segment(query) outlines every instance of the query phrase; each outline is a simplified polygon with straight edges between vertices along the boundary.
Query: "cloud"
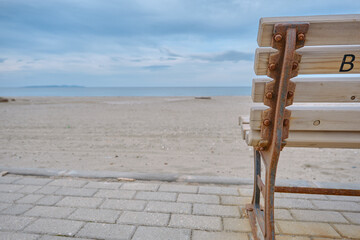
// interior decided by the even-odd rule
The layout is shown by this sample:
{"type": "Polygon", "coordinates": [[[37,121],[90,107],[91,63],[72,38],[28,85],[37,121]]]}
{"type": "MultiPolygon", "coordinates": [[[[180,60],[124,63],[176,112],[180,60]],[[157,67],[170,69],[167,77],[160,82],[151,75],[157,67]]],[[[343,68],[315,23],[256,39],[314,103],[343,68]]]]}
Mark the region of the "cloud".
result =
{"type": "Polygon", "coordinates": [[[212,62],[221,62],[226,61],[237,62],[243,60],[248,61],[252,61],[254,56],[254,54],[247,53],[238,51],[230,50],[232,51],[227,51],[222,53],[208,54],[195,55],[191,55],[190,58],[196,60],[202,60],[212,62]]]}
{"type": "Polygon", "coordinates": [[[8,59],[6,58],[0,58],[0,63],[2,63],[6,61],[8,59]]]}
{"type": "Polygon", "coordinates": [[[168,69],[172,66],[168,65],[151,65],[149,66],[145,66],[143,67],[144,69],[153,71],[164,70],[168,69]]]}

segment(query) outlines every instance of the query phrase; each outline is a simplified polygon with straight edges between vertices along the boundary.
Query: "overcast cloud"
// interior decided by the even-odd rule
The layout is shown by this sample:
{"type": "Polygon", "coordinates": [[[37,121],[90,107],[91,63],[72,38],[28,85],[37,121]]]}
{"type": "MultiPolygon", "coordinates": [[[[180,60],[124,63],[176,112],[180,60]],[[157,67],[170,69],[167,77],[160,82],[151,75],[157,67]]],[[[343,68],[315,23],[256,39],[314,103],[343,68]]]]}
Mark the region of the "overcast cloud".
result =
{"type": "Polygon", "coordinates": [[[60,85],[64,84],[90,86],[250,86],[253,75],[253,61],[256,44],[257,27],[260,17],[281,16],[360,13],[360,1],[333,1],[329,0],[311,1],[285,1],[195,0],[130,0],[126,1],[58,0],[0,0],[0,87],[36,85],[60,85]]]}

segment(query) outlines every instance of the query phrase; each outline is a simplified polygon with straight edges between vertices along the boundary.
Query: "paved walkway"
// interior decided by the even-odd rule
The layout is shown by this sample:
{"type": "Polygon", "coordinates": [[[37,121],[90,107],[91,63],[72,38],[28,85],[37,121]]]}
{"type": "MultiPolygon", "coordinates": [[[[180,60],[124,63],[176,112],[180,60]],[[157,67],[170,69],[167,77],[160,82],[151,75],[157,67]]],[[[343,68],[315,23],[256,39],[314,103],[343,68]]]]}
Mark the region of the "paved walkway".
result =
{"type": "MultiPolygon", "coordinates": [[[[248,220],[244,212],[244,205],[250,201],[252,192],[251,186],[216,185],[189,183],[175,183],[151,181],[111,181],[74,178],[19,176],[21,175],[7,175],[0,178],[0,239],[30,240],[35,239],[45,240],[62,239],[66,240],[80,239],[183,240],[233,240],[252,239],[248,220]]],[[[281,240],[360,239],[360,197],[325,196],[313,195],[278,194],[276,200],[276,217],[277,239],[281,240]]]]}

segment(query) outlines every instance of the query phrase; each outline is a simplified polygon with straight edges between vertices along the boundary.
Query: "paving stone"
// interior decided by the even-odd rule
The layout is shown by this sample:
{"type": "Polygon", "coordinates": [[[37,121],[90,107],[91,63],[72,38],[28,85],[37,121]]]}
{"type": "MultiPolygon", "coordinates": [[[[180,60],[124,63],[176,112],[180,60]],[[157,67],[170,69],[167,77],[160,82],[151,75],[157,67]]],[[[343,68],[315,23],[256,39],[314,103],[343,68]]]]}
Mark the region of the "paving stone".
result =
{"type": "Polygon", "coordinates": [[[0,215],[0,230],[4,231],[9,230],[20,230],[22,229],[34,220],[35,219],[30,217],[16,216],[4,215],[0,215]]]}
{"type": "Polygon", "coordinates": [[[175,184],[161,184],[159,190],[157,191],[172,192],[190,193],[197,193],[198,191],[198,186],[185,185],[175,184]]]}
{"type": "Polygon", "coordinates": [[[121,214],[121,215],[117,223],[128,224],[144,225],[157,226],[166,226],[169,220],[170,216],[170,214],[158,213],[138,212],[130,212],[126,211],[121,214]]]}
{"type": "Polygon", "coordinates": [[[54,195],[72,196],[76,196],[89,197],[94,195],[97,190],[98,189],[82,188],[74,188],[65,187],[61,188],[54,193],[54,195]]]}
{"type": "Polygon", "coordinates": [[[145,211],[152,212],[174,213],[191,214],[192,205],[189,203],[166,202],[153,201],[148,203],[145,209],[145,211]]]}
{"type": "Polygon", "coordinates": [[[335,210],[354,211],[360,211],[360,204],[353,202],[347,202],[343,201],[340,203],[337,201],[326,201],[316,200],[312,200],[315,206],[319,208],[319,209],[330,210],[335,210]]]}
{"type": "Polygon", "coordinates": [[[59,189],[61,188],[58,186],[43,186],[43,187],[36,191],[36,193],[41,194],[52,194],[58,190],[59,189]]]}
{"type": "Polygon", "coordinates": [[[173,214],[171,217],[170,221],[169,226],[174,227],[205,230],[215,230],[219,231],[222,230],[222,226],[221,219],[220,217],[204,216],[184,215],[182,214],[173,214]]]}
{"type": "Polygon", "coordinates": [[[70,179],[57,179],[48,184],[52,186],[70,187],[80,188],[86,185],[88,182],[84,180],[73,179],[69,178],[70,179]]]}
{"type": "Polygon", "coordinates": [[[251,197],[244,197],[226,196],[221,196],[221,204],[226,205],[245,205],[251,203],[251,197]]]}
{"type": "Polygon", "coordinates": [[[289,210],[285,209],[275,209],[274,211],[275,219],[286,220],[293,220],[293,218],[290,213],[289,210]]]}
{"type": "Polygon", "coordinates": [[[121,212],[120,211],[101,209],[87,209],[82,208],[78,209],[69,216],[68,219],[79,220],[81,220],[89,222],[100,222],[111,223],[115,223],[117,219],[118,219],[121,212]]]}
{"type": "Polygon", "coordinates": [[[53,236],[45,235],[47,236],[43,236],[38,240],[91,240],[89,239],[81,238],[65,237],[57,236],[53,236]]]}
{"type": "Polygon", "coordinates": [[[27,195],[22,198],[17,200],[16,202],[19,203],[26,203],[30,204],[34,203],[43,197],[44,197],[44,195],[38,194],[30,194],[28,195],[27,195]]]}
{"type": "Polygon", "coordinates": [[[356,224],[360,224],[360,213],[359,213],[343,212],[343,215],[349,220],[351,220],[349,221],[356,224]]]}
{"type": "Polygon", "coordinates": [[[41,188],[43,186],[33,185],[28,185],[18,190],[17,192],[24,193],[33,193],[41,188]]]}
{"type": "Polygon", "coordinates": [[[135,199],[144,200],[151,200],[168,201],[176,201],[177,194],[176,193],[160,192],[137,192],[136,196],[135,194],[135,199]]]}
{"type": "Polygon", "coordinates": [[[226,231],[245,232],[251,232],[251,227],[248,219],[229,218],[223,218],[224,230],[226,231]]]}
{"type": "Polygon", "coordinates": [[[75,208],[62,207],[48,206],[36,206],[30,210],[23,215],[28,216],[40,217],[59,218],[64,218],[68,217],[71,213],[75,211],[75,208]]]}
{"type": "Polygon", "coordinates": [[[220,203],[220,199],[219,196],[213,195],[196,194],[192,194],[180,193],[177,200],[178,202],[182,202],[201,203],[207,203],[218,204],[220,203]]]}
{"type": "Polygon", "coordinates": [[[152,191],[157,191],[158,187],[159,189],[159,184],[155,183],[140,183],[135,182],[131,183],[124,183],[121,187],[121,189],[134,190],[152,191]]]}
{"type": "Polygon", "coordinates": [[[33,234],[18,233],[14,232],[0,232],[0,239],[5,240],[35,240],[39,238],[40,236],[41,235],[33,234]]]}
{"type": "Polygon", "coordinates": [[[64,198],[55,205],[59,206],[78,207],[96,208],[97,207],[103,202],[103,199],[99,198],[95,198],[79,197],[66,197],[64,198]]]}
{"type": "Polygon", "coordinates": [[[302,209],[315,209],[315,207],[314,206],[310,200],[302,199],[298,199],[280,198],[275,198],[275,208],[280,208],[295,209],[293,208],[302,209]]]}
{"type": "Polygon", "coordinates": [[[187,229],[177,229],[161,227],[153,227],[139,226],[134,235],[132,239],[133,240],[142,240],[146,239],[153,240],[190,240],[191,230],[187,229]]]}
{"type": "Polygon", "coordinates": [[[238,188],[230,187],[226,187],[208,186],[200,186],[199,189],[199,193],[202,194],[210,194],[227,195],[239,195],[238,188]]]}
{"type": "Polygon", "coordinates": [[[276,193],[277,197],[286,198],[304,199],[312,199],[327,200],[327,196],[325,195],[307,194],[288,193],[276,193]]]}
{"type": "Polygon", "coordinates": [[[45,195],[47,196],[45,196],[37,201],[36,204],[38,205],[42,205],[51,206],[55,204],[60,201],[60,200],[64,198],[63,196],[45,195]]]}
{"type": "Polygon", "coordinates": [[[307,235],[321,237],[340,237],[340,236],[328,223],[306,222],[299,222],[281,221],[277,221],[277,223],[280,227],[281,232],[285,234],[294,235],[307,235]]]}
{"type": "Polygon", "coordinates": [[[236,217],[240,217],[240,215],[239,208],[234,206],[211,205],[209,204],[194,204],[193,209],[193,214],[200,215],[217,216],[236,217]]]}
{"type": "Polygon", "coordinates": [[[101,189],[93,196],[98,197],[110,198],[125,199],[132,199],[134,196],[136,192],[137,191],[123,190],[113,190],[101,189]]]}
{"type": "Polygon", "coordinates": [[[334,226],[340,233],[343,237],[351,238],[355,238],[359,239],[360,237],[360,226],[356,225],[350,225],[338,224],[334,224],[334,226]]]}
{"type": "Polygon", "coordinates": [[[84,187],[84,188],[88,188],[103,189],[112,189],[116,190],[119,189],[122,184],[123,183],[115,182],[88,182],[84,187]]]}
{"type": "Polygon", "coordinates": [[[12,203],[18,199],[22,198],[23,196],[24,198],[24,194],[16,193],[0,193],[0,202],[11,203],[12,203]]]}
{"type": "Polygon", "coordinates": [[[192,240],[217,240],[221,239],[232,240],[247,240],[249,239],[247,234],[243,233],[223,232],[214,232],[200,231],[196,231],[196,229],[193,233],[192,238],[192,240]]]}
{"type": "MultiPolygon", "coordinates": [[[[311,238],[309,237],[292,236],[286,235],[277,235],[276,238],[276,240],[311,240],[311,238]]],[[[321,238],[321,240],[326,240],[325,238],[321,238]]],[[[315,238],[312,239],[315,240],[315,238]]],[[[318,240],[320,240],[319,238],[318,240]]]]}
{"type": "Polygon", "coordinates": [[[327,195],[329,196],[325,196],[330,200],[339,201],[347,201],[360,202],[360,197],[358,196],[337,196],[327,195]]]}
{"type": "Polygon", "coordinates": [[[15,192],[24,187],[24,185],[7,184],[0,184],[0,192],[15,192]]]}
{"type": "Polygon", "coordinates": [[[84,224],[84,222],[59,219],[39,219],[34,222],[25,228],[25,232],[37,233],[42,234],[58,235],[65,236],[74,236],[81,228],[84,224]]]}
{"type": "Polygon", "coordinates": [[[17,215],[22,214],[27,211],[33,207],[33,205],[27,204],[14,204],[12,205],[3,211],[2,210],[1,214],[12,215],[17,215]]]}
{"type": "Polygon", "coordinates": [[[20,179],[22,177],[7,176],[2,176],[4,177],[0,177],[0,183],[12,183],[20,179]]]}
{"type": "Polygon", "coordinates": [[[127,240],[132,236],[135,229],[135,227],[133,226],[115,224],[95,223],[88,223],[78,232],[77,236],[81,237],[112,240],[112,239],[121,240],[119,239],[127,240]]]}
{"type": "Polygon", "coordinates": [[[144,209],[146,204],[146,201],[138,200],[126,200],[110,199],[106,199],[104,203],[100,206],[100,208],[107,209],[127,210],[129,210],[140,211],[144,209]]]}
{"type": "MultiPolygon", "coordinates": [[[[0,211],[1,211],[11,206],[11,204],[7,203],[0,203],[0,211]]],[[[0,196],[1,198],[1,194],[0,196]]]]}
{"type": "Polygon", "coordinates": [[[26,177],[24,177],[15,182],[16,184],[29,185],[42,185],[42,186],[47,184],[54,180],[46,178],[26,177]]]}
{"type": "Polygon", "coordinates": [[[348,222],[340,213],[331,211],[326,211],[306,210],[296,210],[294,209],[290,211],[296,220],[305,221],[325,222],[344,223],[348,223],[348,222]]]}

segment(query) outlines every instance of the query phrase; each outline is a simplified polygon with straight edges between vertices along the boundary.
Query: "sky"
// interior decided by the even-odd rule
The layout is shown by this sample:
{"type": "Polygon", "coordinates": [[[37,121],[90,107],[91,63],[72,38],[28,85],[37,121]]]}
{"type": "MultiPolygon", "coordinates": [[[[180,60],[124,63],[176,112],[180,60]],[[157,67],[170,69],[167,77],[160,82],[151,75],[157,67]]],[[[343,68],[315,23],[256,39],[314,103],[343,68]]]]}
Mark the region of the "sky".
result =
{"type": "Polygon", "coordinates": [[[89,0],[0,0],[0,87],[14,87],[44,85],[78,85],[90,87],[140,87],[177,86],[250,86],[254,76],[253,65],[259,19],[263,17],[320,15],[331,14],[360,14],[360,1],[304,0],[300,1],[286,0],[279,1],[255,0],[89,0]]]}

